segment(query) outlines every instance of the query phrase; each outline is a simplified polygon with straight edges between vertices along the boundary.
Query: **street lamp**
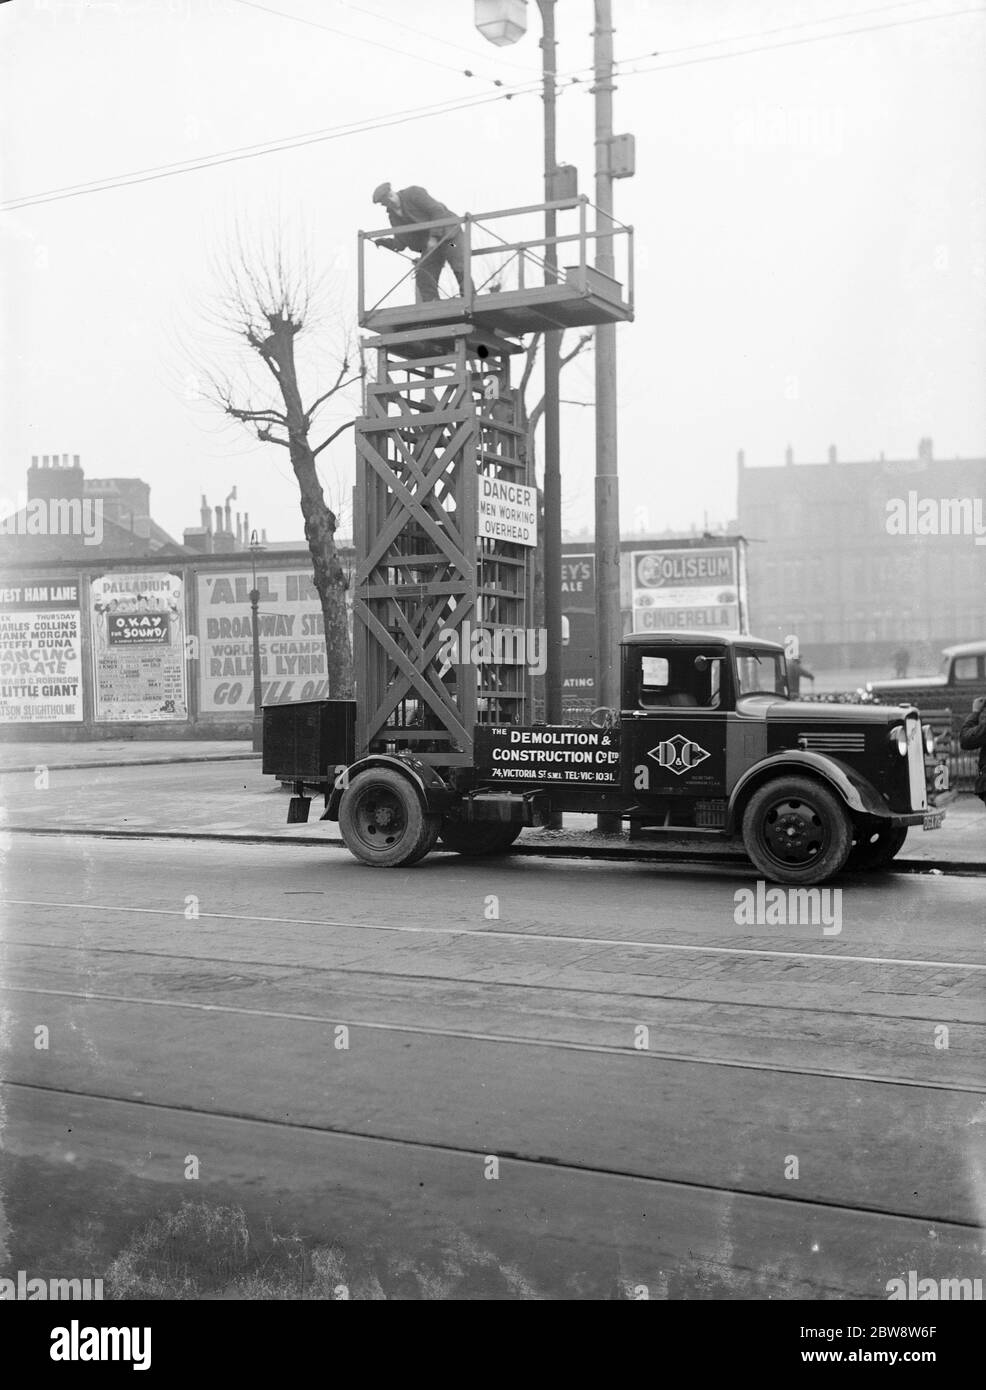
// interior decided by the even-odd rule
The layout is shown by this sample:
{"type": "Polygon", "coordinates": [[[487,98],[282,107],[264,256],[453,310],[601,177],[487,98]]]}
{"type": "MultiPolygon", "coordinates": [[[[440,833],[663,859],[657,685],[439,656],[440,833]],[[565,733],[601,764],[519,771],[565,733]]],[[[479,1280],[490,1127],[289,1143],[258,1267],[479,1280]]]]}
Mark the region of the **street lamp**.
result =
{"type": "MultiPolygon", "coordinates": [[[[617,367],[615,323],[600,323],[595,333],[596,421],[595,518],[596,585],[596,702],[617,710],[620,699],[618,645],[621,633],[619,499],[617,453],[617,367]]],[[[545,624],[547,629],[546,722],[561,722],[561,490],[558,433],[558,381],[561,334],[545,333],[545,624]]],[[[595,187],[598,232],[613,228],[613,180],[633,172],[613,162],[613,104],[614,76],[612,0],[593,0],[594,29],[595,187]]],[[[555,0],[537,0],[542,20],[543,89],[545,109],[545,202],[550,203],[555,189],[555,109],[556,75],[554,23],[555,0]]],[[[474,0],[476,27],[498,26],[493,43],[513,42],[509,35],[518,25],[518,7],[506,0],[474,0]],[[509,28],[508,10],[513,13],[513,29],[509,28]]],[[[557,280],[554,210],[545,214],[546,283],[557,280]]],[[[614,276],[613,236],[597,235],[595,265],[605,276],[614,276]]],[[[601,812],[596,820],[600,831],[618,831],[619,817],[601,812]]]]}
{"type": "Polygon", "coordinates": [[[474,21],[476,27],[488,41],[498,46],[504,46],[517,42],[527,31],[527,0],[474,0],[474,21]]]}
{"type": "Polygon", "coordinates": [[[260,543],[257,530],[253,530],[250,535],[249,548],[251,561],[252,585],[249,595],[252,620],[253,684],[253,706],[252,747],[254,751],[261,751],[263,743],[263,724],[261,666],[259,631],[259,606],[260,594],[257,582],[257,565],[258,557],[266,548],[260,543]]]}
{"type": "MultiPolygon", "coordinates": [[[[549,331],[544,334],[544,596],[547,647],[545,677],[545,722],[558,725],[562,720],[562,649],[561,580],[562,553],[559,392],[561,331],[549,331]]],[[[537,0],[542,23],[542,91],[544,106],[544,193],[546,205],[556,197],[556,77],[555,0],[537,0]]],[[[526,32],[526,0],[474,0],[475,27],[490,41],[499,45],[515,42],[526,32]]],[[[546,207],[544,263],[546,284],[557,282],[556,211],[546,207]]]]}

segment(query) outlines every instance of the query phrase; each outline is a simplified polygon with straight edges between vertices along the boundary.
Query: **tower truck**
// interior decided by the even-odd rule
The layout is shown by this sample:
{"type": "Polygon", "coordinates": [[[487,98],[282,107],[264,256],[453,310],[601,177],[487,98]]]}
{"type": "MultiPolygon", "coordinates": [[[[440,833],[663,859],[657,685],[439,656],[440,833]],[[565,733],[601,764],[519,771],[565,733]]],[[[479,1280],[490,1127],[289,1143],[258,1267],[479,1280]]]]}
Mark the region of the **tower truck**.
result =
{"type": "Polygon", "coordinates": [[[390,227],[359,233],[359,325],[373,334],[360,345],[365,365],[362,413],[355,423],[353,637],[356,698],[264,708],[263,770],[293,785],[288,821],[305,822],[316,794],[355,858],[381,868],[416,865],[434,848],[480,857],[507,853],[525,827],[544,825],[559,811],[619,815],[633,836],[716,841],[738,836],[757,871],[777,883],[813,885],[848,867],[870,871],[890,864],[911,828],[935,830],[945,814],[927,780],[934,745],[916,709],[791,701],[783,647],[739,633],[658,630],[623,637],[619,708],[594,709],[589,723],[572,727],[537,722],[530,654],[540,520],[524,388],[530,375],[532,334],[633,319],[633,230],[577,198],[414,225],[403,230],[454,237],[463,259],[462,282],[430,300],[415,299],[410,271],[390,285],[384,259],[365,252],[393,234],[390,227]],[[613,274],[597,268],[600,240],[613,274]]]}
{"type": "Polygon", "coordinates": [[[740,839],[751,862],[766,879],[779,884],[812,885],[848,870],[880,870],[891,863],[912,827],[932,831],[942,825],[947,794],[934,793],[934,740],[914,708],[800,702],[789,699],[784,649],[777,644],[744,636],[677,632],[629,635],[621,643],[621,709],[593,711],[593,723],[575,727],[502,723],[476,725],[470,764],[444,765],[424,761],[414,749],[397,747],[354,758],[355,701],[325,701],[265,708],[263,770],[294,783],[288,820],[306,822],[314,792],[324,800],[323,818],[338,822],[343,840],[354,857],[371,866],[398,867],[416,864],[436,846],[471,857],[507,854],[524,827],[546,825],[553,812],[611,812],[623,817],[633,836],[711,842],[740,839]]]}

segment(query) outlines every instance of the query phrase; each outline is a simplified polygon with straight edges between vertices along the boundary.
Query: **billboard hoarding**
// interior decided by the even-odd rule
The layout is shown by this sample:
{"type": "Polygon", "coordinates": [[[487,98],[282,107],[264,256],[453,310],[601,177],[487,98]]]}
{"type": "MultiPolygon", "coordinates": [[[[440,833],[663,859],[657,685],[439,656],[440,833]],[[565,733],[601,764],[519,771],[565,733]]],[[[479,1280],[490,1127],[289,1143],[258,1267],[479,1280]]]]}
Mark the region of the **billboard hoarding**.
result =
{"type": "Polygon", "coordinates": [[[0,723],[52,723],[81,722],[83,718],[81,655],[81,616],[78,580],[33,579],[29,582],[0,580],[0,723]]]}
{"type": "Polygon", "coordinates": [[[568,640],[562,652],[563,698],[571,704],[577,703],[590,706],[595,705],[595,615],[596,593],[594,552],[565,553],[562,560],[561,591],[561,608],[568,625],[568,640]]]}
{"type": "Polygon", "coordinates": [[[91,613],[95,722],[138,721],[163,722],[187,719],[187,693],[184,642],[184,596],[181,576],[163,572],[115,573],[94,578],[91,587],[91,613]]]}
{"type": "Polygon", "coordinates": [[[743,630],[745,606],[744,586],[745,576],[738,547],[734,545],[658,549],[631,553],[631,590],[634,632],[692,629],[738,633],[743,630]]]}
{"type": "MultiPolygon", "coordinates": [[[[329,688],[322,608],[310,571],[266,569],[257,571],[259,635],[262,699],[264,704],[328,698],[329,688]]],[[[199,574],[197,582],[199,638],[199,706],[201,713],[253,713],[253,656],[252,613],[249,597],[252,581],[251,571],[199,574]]]]}

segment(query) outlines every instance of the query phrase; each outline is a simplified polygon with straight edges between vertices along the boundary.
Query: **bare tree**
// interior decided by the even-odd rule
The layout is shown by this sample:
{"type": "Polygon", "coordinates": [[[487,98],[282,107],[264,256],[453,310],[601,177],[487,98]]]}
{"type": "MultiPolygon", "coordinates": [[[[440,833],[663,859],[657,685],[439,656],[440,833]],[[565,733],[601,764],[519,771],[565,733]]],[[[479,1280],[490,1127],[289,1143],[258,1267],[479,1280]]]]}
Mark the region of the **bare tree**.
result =
{"type": "Polygon", "coordinates": [[[353,696],[353,666],[346,605],[347,577],[336,548],[337,515],[326,500],[316,465],[317,457],[354,422],[352,418],[337,426],[317,443],[313,443],[317,411],[361,378],[362,368],[352,368],[350,347],[337,357],[331,382],[304,405],[295,344],[313,325],[318,284],[306,255],[287,257],[279,239],[260,249],[247,247],[238,233],[220,271],[221,291],[219,326],[238,336],[274,379],[258,398],[250,387],[210,374],[211,397],[230,418],[244,424],[261,442],[286,448],[299,489],[305,533],[312,559],[314,584],[322,607],[330,694],[337,699],[353,696]]]}

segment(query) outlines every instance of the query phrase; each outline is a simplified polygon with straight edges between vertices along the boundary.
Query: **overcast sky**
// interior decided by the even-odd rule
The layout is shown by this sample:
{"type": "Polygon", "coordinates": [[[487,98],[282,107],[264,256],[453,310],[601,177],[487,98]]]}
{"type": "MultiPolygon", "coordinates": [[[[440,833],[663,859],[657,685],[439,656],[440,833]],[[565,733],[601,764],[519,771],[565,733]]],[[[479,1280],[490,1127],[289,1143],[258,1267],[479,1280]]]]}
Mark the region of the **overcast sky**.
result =
{"type": "MultiPolygon", "coordinates": [[[[539,19],[532,3],[528,36],[514,47],[493,48],[472,27],[472,0],[272,0],[266,7],[239,0],[15,0],[0,7],[0,88],[5,106],[2,171],[4,218],[2,493],[15,495],[33,453],[79,453],[88,476],[139,475],[151,484],[153,516],[175,536],[197,522],[200,492],[219,503],[235,483],[241,508],[275,540],[303,533],[285,451],[253,442],[191,399],[185,351],[224,360],[225,346],[203,317],[216,287],[213,260],[237,220],[257,233],[280,225],[289,242],[310,244],[342,322],[355,319],[355,232],[380,224],[369,195],[377,182],[420,183],[458,212],[537,202],[541,196],[541,98],[525,94],[348,135],[335,129],[438,103],[476,102],[537,78],[539,19]],[[208,168],[9,209],[9,203],[277,140],[335,130],[333,137],[208,168]]],[[[616,213],[638,231],[637,322],[619,329],[621,498],[624,528],[721,524],[734,514],[736,449],[753,465],[781,464],[788,443],[799,460],[820,460],[833,442],[841,459],[913,456],[920,436],[932,435],[937,456],[986,456],[986,83],[986,7],[963,0],[797,0],[614,0],[619,77],[614,126],[637,135],[637,177],[616,183],[616,213]]],[[[591,0],[559,0],[559,71],[579,78],[559,99],[559,159],[579,166],[581,190],[592,195],[591,0]]],[[[566,527],[592,524],[592,411],[568,404],[562,420],[566,527]]],[[[345,435],[319,461],[335,493],[352,480],[352,438],[345,435]]],[[[562,396],[592,402],[592,361],[586,356],[567,369],[562,396]]]]}

